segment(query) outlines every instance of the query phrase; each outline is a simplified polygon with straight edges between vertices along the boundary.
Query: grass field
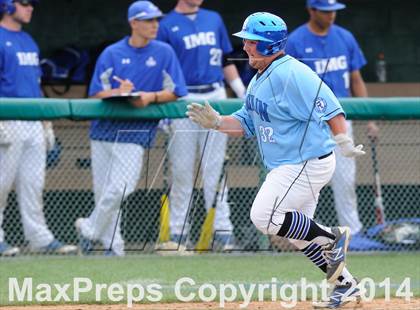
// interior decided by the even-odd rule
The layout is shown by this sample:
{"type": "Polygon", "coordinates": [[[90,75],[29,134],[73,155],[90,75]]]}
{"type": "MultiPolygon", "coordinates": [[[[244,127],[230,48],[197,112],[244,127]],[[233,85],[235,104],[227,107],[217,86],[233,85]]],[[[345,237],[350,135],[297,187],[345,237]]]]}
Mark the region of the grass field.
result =
{"type": "MultiPolygon", "coordinates": [[[[190,277],[197,283],[185,287],[183,291],[197,291],[200,286],[205,283],[210,283],[217,286],[230,283],[234,285],[241,283],[248,287],[253,284],[273,283],[273,276],[279,285],[283,283],[295,283],[304,277],[310,282],[320,283],[324,276],[318,269],[314,268],[306,258],[298,254],[272,255],[224,255],[208,254],[183,257],[174,256],[141,255],[122,258],[88,257],[24,257],[0,260],[0,305],[18,305],[36,303],[28,301],[24,302],[9,302],[9,278],[16,278],[20,284],[24,278],[33,277],[34,295],[36,285],[42,283],[53,285],[54,283],[63,284],[68,283],[72,284],[75,277],[86,277],[92,280],[93,284],[103,284],[119,283],[125,285],[132,283],[140,284],[145,287],[150,284],[161,284],[162,302],[171,302],[178,301],[174,291],[175,284],[180,278],[190,277]]],[[[397,253],[382,255],[367,254],[359,255],[351,255],[348,260],[348,266],[352,273],[359,278],[371,277],[377,285],[389,276],[392,297],[396,290],[406,277],[410,278],[411,290],[416,297],[420,296],[420,253],[402,254],[397,253]]],[[[95,291],[81,295],[79,303],[95,303],[95,291]]],[[[383,297],[386,292],[382,289],[377,288],[375,297],[383,297]]],[[[107,299],[105,294],[100,302],[107,303],[112,301],[107,299]]],[[[73,291],[72,286],[66,291],[71,297],[73,291]]]]}

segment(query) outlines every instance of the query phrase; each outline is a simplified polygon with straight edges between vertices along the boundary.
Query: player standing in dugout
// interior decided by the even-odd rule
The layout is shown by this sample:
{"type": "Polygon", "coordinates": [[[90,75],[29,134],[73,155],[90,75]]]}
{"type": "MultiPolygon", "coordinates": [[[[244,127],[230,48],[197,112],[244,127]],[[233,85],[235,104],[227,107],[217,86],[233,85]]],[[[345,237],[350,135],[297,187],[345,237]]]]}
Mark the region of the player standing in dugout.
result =
{"type": "MultiPolygon", "coordinates": [[[[334,24],[336,17],[336,11],[346,9],[345,5],[336,1],[320,0],[307,0],[307,9],[310,17],[308,22],[294,30],[290,35],[286,47],[286,53],[303,62],[316,72],[331,89],[338,98],[355,97],[368,97],[367,89],[360,72],[361,68],[366,64],[366,60],[354,36],[347,30],[334,24]]],[[[331,181],[334,197],[335,207],[340,225],[350,227],[352,237],[360,233],[360,238],[363,226],[359,218],[357,206],[356,183],[356,162],[354,158],[345,157],[338,153],[336,157],[336,169],[331,181]]],[[[367,128],[368,136],[373,139],[377,139],[378,129],[375,123],[370,121],[367,128]]],[[[348,136],[353,137],[352,121],[346,120],[348,136]]],[[[364,243],[369,249],[371,245],[366,239],[357,238],[364,243]]]]}
{"type": "MultiPolygon", "coordinates": [[[[188,94],[184,99],[189,101],[200,100],[222,100],[227,98],[223,80],[225,78],[238,98],[244,98],[245,88],[234,64],[226,59],[233,50],[226,28],[221,17],[217,12],[200,8],[204,0],[178,0],[175,8],[162,19],[159,30],[158,39],[168,43],[173,47],[180,61],[187,85],[188,94]]],[[[215,131],[204,130],[188,119],[175,119],[171,125],[172,135],[169,151],[172,173],[172,186],[169,198],[170,210],[170,223],[171,241],[166,246],[175,250],[181,241],[180,249],[184,249],[183,244],[189,232],[188,217],[192,207],[190,202],[193,191],[194,165],[198,148],[203,157],[201,168],[202,172],[205,207],[207,211],[212,207],[212,203],[217,198],[214,225],[214,246],[222,250],[230,250],[233,246],[233,226],[230,219],[230,207],[228,203],[228,192],[226,188],[216,197],[218,182],[222,170],[228,138],[225,134],[215,131]]]]}
{"type": "MultiPolygon", "coordinates": [[[[90,130],[95,208],[87,218],[80,218],[76,221],[75,226],[79,234],[81,253],[88,254],[93,249],[95,241],[100,241],[104,247],[106,255],[125,256],[124,243],[120,228],[119,208],[128,195],[133,192],[140,178],[144,151],[153,145],[159,121],[138,119],[122,120],[92,120],[90,130]]],[[[184,78],[177,58],[171,46],[163,42],[155,40],[159,25],[158,19],[162,16],[161,10],[149,1],[135,1],[128,9],[128,22],[131,28],[131,35],[107,47],[100,56],[96,64],[94,73],[89,90],[89,95],[96,98],[104,98],[137,92],[137,96],[131,100],[133,107],[141,108],[153,104],[169,102],[187,94],[184,78]]]]}
{"type": "Polygon", "coordinates": [[[313,221],[320,191],[331,179],[335,168],[335,158],[334,149],[338,145],[339,150],[345,157],[355,157],[365,154],[361,145],[355,147],[352,138],[348,136],[346,131],[345,114],[338,100],[328,86],[307,66],[284,52],[287,39],[287,26],[281,18],[270,13],[260,12],[250,15],[245,21],[241,31],[233,35],[243,39],[245,51],[248,55],[250,65],[258,71],[247,88],[245,103],[241,109],[229,116],[221,116],[208,104],[202,105],[195,103],[189,104],[187,114],[189,118],[203,127],[214,129],[235,136],[256,137],[261,157],[269,172],[253,203],[250,214],[252,222],[262,233],[287,238],[298,248],[319,268],[326,274],[326,279],[335,285],[329,300],[314,306],[322,308],[337,308],[359,296],[357,282],[346,267],[346,255],[350,237],[350,229],[346,227],[326,227],[313,221]]]}
{"type": "MultiPolygon", "coordinates": [[[[6,207],[8,195],[14,183],[16,188],[18,204],[21,215],[25,239],[29,242],[30,251],[45,253],[72,254],[78,251],[76,245],[66,245],[56,239],[47,226],[43,212],[43,190],[45,182],[45,174],[47,150],[51,150],[56,142],[51,122],[10,120],[0,122],[0,256],[12,256],[19,253],[20,249],[5,242],[2,226],[3,220],[3,213],[6,207]]],[[[31,36],[22,30],[23,25],[30,23],[35,6],[38,4],[39,0],[0,0],[0,97],[37,98],[43,97],[40,86],[41,72],[39,64],[39,48],[31,36]]]]}

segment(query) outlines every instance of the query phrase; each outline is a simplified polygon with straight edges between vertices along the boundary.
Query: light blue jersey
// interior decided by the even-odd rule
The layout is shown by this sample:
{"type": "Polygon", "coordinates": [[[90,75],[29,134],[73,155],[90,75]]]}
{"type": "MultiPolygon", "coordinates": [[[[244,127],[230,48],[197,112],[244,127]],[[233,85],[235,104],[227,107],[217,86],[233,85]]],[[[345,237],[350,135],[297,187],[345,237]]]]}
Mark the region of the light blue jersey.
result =
{"type": "Polygon", "coordinates": [[[328,86],[321,82],[320,78],[307,66],[288,55],[286,55],[274,61],[261,75],[255,75],[247,89],[245,105],[232,115],[240,121],[247,137],[253,136],[257,137],[260,153],[265,166],[270,170],[284,164],[296,164],[325,155],[333,151],[335,144],[331,137],[330,129],[326,121],[339,114],[344,112],[339,102],[328,86]]]}
{"type": "Polygon", "coordinates": [[[307,24],[303,24],[290,34],[286,47],[286,53],[296,58],[311,67],[318,75],[323,77],[324,82],[328,85],[337,97],[348,97],[351,95],[350,88],[350,76],[351,72],[358,70],[366,64],[366,60],[362,52],[353,35],[345,29],[336,25],[332,26],[327,35],[323,36],[312,33],[309,29],[307,24]]]}
{"type": "Polygon", "coordinates": [[[199,9],[194,19],[190,19],[189,17],[174,10],[169,13],[161,20],[158,35],[158,39],[169,43],[174,49],[180,61],[187,85],[198,85],[211,84],[217,82],[222,82],[224,77],[222,65],[223,55],[233,51],[225,26],[221,17],[218,13],[210,10],[203,9],[199,9]]]}
{"type": "MultiPolygon", "coordinates": [[[[176,96],[181,97],[187,94],[186,86],[178,60],[172,48],[166,43],[154,40],[150,41],[148,45],[141,48],[137,48],[130,46],[127,37],[106,48],[100,56],[95,67],[95,71],[90,84],[89,95],[92,96],[102,91],[119,87],[119,82],[113,79],[114,75],[124,79],[129,79],[134,85],[133,92],[141,91],[154,92],[164,89],[172,91],[176,96]]],[[[150,147],[155,136],[157,128],[158,120],[140,120],[98,120],[91,123],[90,135],[91,139],[101,141],[131,143],[139,144],[145,147],[150,147]]]]}
{"type": "Polygon", "coordinates": [[[29,34],[23,31],[12,31],[0,26],[0,97],[11,97],[36,98],[41,97],[40,83],[41,71],[39,65],[39,49],[37,45],[29,34]]]}

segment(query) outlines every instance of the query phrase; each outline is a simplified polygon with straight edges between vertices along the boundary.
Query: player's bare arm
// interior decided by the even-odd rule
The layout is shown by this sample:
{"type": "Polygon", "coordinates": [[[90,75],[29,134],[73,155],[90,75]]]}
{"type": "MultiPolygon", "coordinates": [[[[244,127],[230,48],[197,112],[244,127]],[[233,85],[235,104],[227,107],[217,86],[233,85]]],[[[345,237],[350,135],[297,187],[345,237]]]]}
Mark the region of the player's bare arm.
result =
{"type": "MultiPolygon", "coordinates": [[[[362,76],[359,70],[352,71],[350,76],[351,82],[351,91],[353,96],[356,97],[368,97],[367,87],[366,86],[362,76]]],[[[367,133],[369,137],[373,138],[377,138],[379,131],[379,129],[374,121],[369,121],[367,125],[367,133]]]]}
{"type": "Polygon", "coordinates": [[[235,65],[233,64],[228,64],[223,68],[224,76],[226,80],[229,84],[232,90],[233,90],[237,97],[242,99],[245,95],[246,89],[240,77],[237,69],[235,65]]]}
{"type": "Polygon", "coordinates": [[[172,92],[168,90],[160,90],[162,91],[152,92],[142,92],[142,91],[138,93],[138,97],[133,98],[135,99],[130,100],[131,104],[136,107],[145,107],[152,103],[164,103],[177,100],[178,97],[172,92]]]}
{"type": "Polygon", "coordinates": [[[225,133],[232,137],[241,137],[244,135],[244,131],[240,123],[235,117],[231,116],[221,116],[220,119],[220,124],[217,130],[221,132],[225,133]]]}
{"type": "Polygon", "coordinates": [[[98,99],[106,98],[114,96],[118,96],[126,94],[127,95],[129,94],[134,90],[134,86],[132,82],[128,79],[123,79],[119,77],[114,75],[113,79],[119,82],[119,87],[105,90],[99,92],[93,97],[96,98],[100,98],[98,99]]]}

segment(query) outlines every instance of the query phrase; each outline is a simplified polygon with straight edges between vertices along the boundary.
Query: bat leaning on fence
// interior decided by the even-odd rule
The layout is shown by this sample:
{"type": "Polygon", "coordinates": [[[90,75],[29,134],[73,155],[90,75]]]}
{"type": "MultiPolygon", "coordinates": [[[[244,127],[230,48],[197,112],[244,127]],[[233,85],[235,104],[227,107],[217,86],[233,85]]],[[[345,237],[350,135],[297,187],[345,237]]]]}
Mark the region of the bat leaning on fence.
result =
{"type": "Polygon", "coordinates": [[[207,251],[211,250],[211,242],[213,238],[213,229],[215,217],[216,208],[219,195],[220,195],[220,201],[222,201],[225,193],[227,182],[227,172],[226,168],[228,164],[229,158],[226,156],[224,160],[222,170],[220,174],[212,204],[211,208],[208,210],[206,218],[202,226],[200,236],[195,249],[199,252],[207,251]]]}
{"type": "Polygon", "coordinates": [[[160,222],[159,239],[159,243],[169,242],[170,238],[170,218],[169,199],[169,195],[171,190],[171,186],[169,186],[168,177],[169,163],[168,155],[169,157],[168,150],[168,144],[169,146],[168,140],[170,136],[168,133],[165,136],[165,142],[164,146],[165,152],[163,166],[163,183],[165,191],[162,195],[160,199],[160,222]]]}
{"type": "Polygon", "coordinates": [[[378,164],[377,153],[377,138],[369,137],[370,140],[372,164],[374,174],[375,186],[375,215],[377,224],[385,224],[385,216],[383,202],[381,184],[378,164]]]}

